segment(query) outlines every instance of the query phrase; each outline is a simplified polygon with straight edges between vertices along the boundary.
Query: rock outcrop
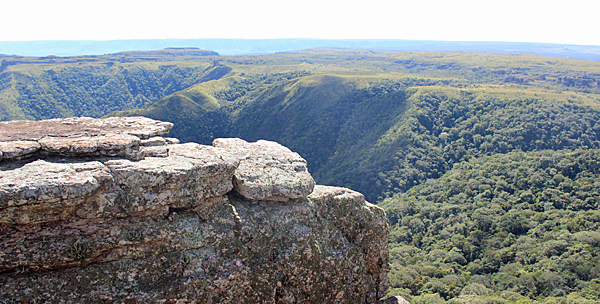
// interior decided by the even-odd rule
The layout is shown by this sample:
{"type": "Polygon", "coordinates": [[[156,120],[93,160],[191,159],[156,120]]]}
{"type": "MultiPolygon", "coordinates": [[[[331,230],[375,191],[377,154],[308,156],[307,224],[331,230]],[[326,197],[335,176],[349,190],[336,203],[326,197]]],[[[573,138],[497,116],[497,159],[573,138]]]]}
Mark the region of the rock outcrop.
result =
{"type": "Polygon", "coordinates": [[[376,303],[387,292],[388,252],[388,228],[383,210],[365,201],[361,194],[345,188],[316,186],[306,167],[306,162],[297,154],[274,142],[260,141],[252,144],[239,139],[216,139],[213,147],[190,143],[180,145],[177,140],[159,137],[168,133],[171,124],[138,117],[101,119],[75,118],[34,122],[22,121],[0,122],[0,301],[23,303],[376,303]]]}

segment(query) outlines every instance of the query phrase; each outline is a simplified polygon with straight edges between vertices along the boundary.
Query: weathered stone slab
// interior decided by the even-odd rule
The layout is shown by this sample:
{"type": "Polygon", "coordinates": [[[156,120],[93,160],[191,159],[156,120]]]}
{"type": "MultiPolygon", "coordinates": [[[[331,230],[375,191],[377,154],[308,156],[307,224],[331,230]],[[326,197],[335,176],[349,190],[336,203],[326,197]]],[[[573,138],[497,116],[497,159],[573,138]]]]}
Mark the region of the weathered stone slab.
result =
{"type": "Polygon", "coordinates": [[[165,138],[161,137],[153,137],[147,139],[141,140],[140,145],[143,146],[162,146],[167,144],[167,142],[165,138]]]}
{"type": "Polygon", "coordinates": [[[212,154],[205,151],[215,150],[211,147],[201,148],[200,144],[197,151],[186,156],[176,154],[188,146],[170,145],[169,157],[148,157],[139,161],[132,161],[123,159],[106,161],[105,165],[109,168],[117,186],[125,192],[125,203],[121,206],[127,214],[132,215],[144,216],[167,212],[169,207],[176,208],[193,208],[196,203],[206,198],[221,196],[232,190],[232,178],[235,168],[235,164],[221,158],[216,153],[212,154]]]}
{"type": "Polygon", "coordinates": [[[219,148],[223,153],[239,159],[240,163],[234,174],[234,186],[236,192],[251,200],[262,200],[285,201],[306,196],[312,192],[315,184],[314,180],[307,169],[306,162],[300,155],[277,143],[261,140],[255,143],[249,143],[238,138],[214,139],[213,146],[219,148]]]}
{"type": "Polygon", "coordinates": [[[140,159],[144,156],[139,152],[140,139],[144,140],[144,144],[151,145],[160,142],[167,143],[164,139],[160,140],[157,136],[166,134],[172,128],[172,124],[141,117],[95,119],[83,117],[79,118],[56,119],[37,121],[16,121],[0,122],[0,151],[2,155],[0,159],[18,159],[28,156],[33,156],[34,152],[49,154],[67,155],[96,155],[117,156],[132,159],[140,159]]]}
{"type": "Polygon", "coordinates": [[[383,300],[379,301],[378,304],[410,304],[410,303],[400,296],[396,296],[383,300]]]}
{"type": "Polygon", "coordinates": [[[8,226],[0,236],[0,247],[4,249],[0,255],[0,271],[28,271],[48,270],[75,267],[90,263],[104,263],[118,260],[145,257],[165,252],[185,250],[206,247],[216,239],[214,228],[206,224],[204,218],[197,213],[203,212],[215,217],[216,211],[228,202],[225,197],[206,199],[207,204],[201,208],[194,208],[198,212],[187,211],[163,217],[107,217],[74,220],[22,226],[8,226]]]}
{"type": "Polygon", "coordinates": [[[97,136],[109,134],[124,134],[133,135],[142,139],[163,135],[167,134],[174,124],[158,121],[143,117],[114,117],[102,119],[97,119],[86,117],[74,117],[72,118],[43,120],[39,121],[10,121],[0,122],[0,141],[28,140],[35,141],[39,140],[47,136],[60,137],[89,136],[97,136]]]}
{"type": "Polygon", "coordinates": [[[7,160],[14,159],[18,159],[25,156],[33,153],[39,150],[42,146],[37,142],[33,141],[21,140],[15,140],[17,141],[1,142],[0,140],[0,160],[4,159],[7,160]]]}
{"type": "Polygon", "coordinates": [[[144,158],[145,157],[160,157],[165,158],[163,157],[168,157],[169,152],[169,148],[165,145],[166,146],[144,146],[140,147],[140,153],[143,153],[144,158]]]}
{"type": "Polygon", "coordinates": [[[382,209],[365,201],[364,197],[361,193],[345,188],[316,185],[314,190],[308,197],[317,207],[317,213],[319,218],[326,222],[331,223],[342,233],[347,241],[361,248],[365,253],[363,264],[368,273],[373,274],[371,284],[379,284],[376,288],[379,298],[384,297],[390,284],[387,276],[389,270],[389,257],[388,238],[381,238],[382,235],[389,235],[389,230],[385,213],[382,209]]]}
{"type": "Polygon", "coordinates": [[[316,187],[315,194],[305,198],[291,200],[286,203],[249,201],[232,195],[228,200],[215,205],[202,217],[196,213],[183,210],[161,219],[145,218],[101,219],[31,226],[25,229],[13,228],[0,239],[6,254],[0,257],[2,267],[14,267],[23,275],[0,274],[0,283],[14,301],[29,302],[38,301],[79,303],[109,301],[120,303],[135,299],[136,303],[161,303],[165,301],[178,301],[187,303],[375,303],[384,296],[387,289],[387,276],[383,272],[387,266],[387,252],[380,246],[389,239],[385,216],[382,210],[365,202],[363,196],[347,189],[330,187],[316,187]],[[18,251],[22,256],[15,260],[18,251]]]}
{"type": "Polygon", "coordinates": [[[104,165],[97,161],[68,163],[40,160],[18,166],[0,165],[1,176],[0,174],[0,224],[28,224],[52,221],[63,220],[76,213],[83,215],[85,209],[78,209],[77,206],[88,204],[93,204],[96,211],[92,214],[84,217],[95,217],[98,213],[102,213],[107,205],[113,204],[114,198],[110,198],[112,179],[110,172],[104,165]]]}
{"type": "Polygon", "coordinates": [[[21,165],[5,165],[0,167],[3,173],[0,177],[0,224],[27,224],[49,222],[74,218],[92,218],[108,216],[124,216],[128,215],[145,216],[168,213],[169,208],[194,208],[208,198],[223,196],[233,189],[232,179],[236,164],[220,156],[213,147],[196,145],[196,150],[193,145],[187,144],[180,148],[176,145],[170,145],[174,154],[167,157],[148,157],[137,162],[125,159],[108,160],[103,163],[96,161],[68,162],[39,160],[21,165]]]}
{"type": "Polygon", "coordinates": [[[179,144],[180,142],[180,140],[176,138],[164,137],[163,137],[165,140],[167,144],[179,144]]]}

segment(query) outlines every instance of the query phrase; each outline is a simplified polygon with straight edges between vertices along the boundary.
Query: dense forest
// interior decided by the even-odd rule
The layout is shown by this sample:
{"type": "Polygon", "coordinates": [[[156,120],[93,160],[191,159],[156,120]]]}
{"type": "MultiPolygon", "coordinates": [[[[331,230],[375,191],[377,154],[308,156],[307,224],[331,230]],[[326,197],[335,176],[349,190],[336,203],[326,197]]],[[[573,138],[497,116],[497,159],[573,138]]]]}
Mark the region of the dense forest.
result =
{"type": "Polygon", "coordinates": [[[600,63],[594,62],[518,54],[423,52],[390,53],[359,50],[310,50],[258,56],[224,56],[196,49],[173,49],[156,52],[131,52],[101,56],[34,58],[0,57],[0,120],[49,118],[82,115],[95,117],[140,115],[175,123],[171,136],[208,145],[217,137],[239,137],[251,141],[260,139],[275,140],[304,156],[317,183],[350,187],[387,210],[390,225],[391,295],[402,295],[414,303],[600,303],[600,121],[600,63]]]}
{"type": "Polygon", "coordinates": [[[477,158],[457,164],[440,178],[423,183],[402,194],[387,199],[380,205],[386,209],[392,230],[390,242],[391,272],[391,294],[403,294],[412,299],[412,303],[444,303],[446,299],[458,298],[470,299],[477,298],[479,303],[508,303],[548,297],[549,302],[556,297],[568,297],[571,303],[593,303],[600,299],[600,149],[578,149],[574,150],[544,150],[532,152],[512,152],[477,158]]]}

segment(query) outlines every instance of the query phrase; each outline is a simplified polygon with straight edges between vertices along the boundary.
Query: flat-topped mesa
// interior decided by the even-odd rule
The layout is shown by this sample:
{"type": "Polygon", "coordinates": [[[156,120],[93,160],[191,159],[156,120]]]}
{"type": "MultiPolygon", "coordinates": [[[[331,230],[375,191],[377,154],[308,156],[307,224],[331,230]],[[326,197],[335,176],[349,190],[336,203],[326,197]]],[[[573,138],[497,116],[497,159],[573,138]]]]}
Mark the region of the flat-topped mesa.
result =
{"type": "Polygon", "coordinates": [[[301,156],[274,142],[264,141],[249,143],[240,139],[216,139],[211,147],[192,143],[180,144],[176,139],[162,138],[173,125],[145,118],[138,117],[101,119],[79,118],[33,122],[0,122],[0,256],[0,298],[15,302],[85,303],[106,301],[113,302],[161,303],[165,301],[209,303],[280,303],[374,303],[386,294],[388,283],[388,228],[383,210],[366,202],[363,195],[345,188],[316,186],[301,156]]]}

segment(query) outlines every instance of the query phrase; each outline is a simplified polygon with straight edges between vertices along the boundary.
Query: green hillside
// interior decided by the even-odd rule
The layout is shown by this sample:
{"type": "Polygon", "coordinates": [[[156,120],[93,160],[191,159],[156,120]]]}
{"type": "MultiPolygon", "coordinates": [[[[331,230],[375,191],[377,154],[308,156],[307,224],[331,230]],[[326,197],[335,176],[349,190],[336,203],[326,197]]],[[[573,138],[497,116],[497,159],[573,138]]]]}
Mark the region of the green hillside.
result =
{"type": "MultiPolygon", "coordinates": [[[[215,81],[209,81],[169,95],[156,102],[150,104],[143,108],[128,110],[114,113],[111,115],[120,116],[136,116],[159,117],[164,121],[179,121],[178,127],[170,132],[170,135],[186,142],[193,141],[193,142],[210,143],[214,138],[225,137],[229,136],[229,129],[230,121],[229,116],[220,110],[221,106],[213,95],[215,91],[211,86],[215,81]]],[[[224,82],[229,82],[229,79],[224,82]]]]}
{"type": "Polygon", "coordinates": [[[101,56],[63,57],[46,57],[42,58],[7,56],[0,58],[0,121],[4,120],[27,119],[32,120],[76,116],[98,117],[117,110],[133,109],[158,100],[165,96],[181,90],[199,82],[220,77],[224,73],[215,73],[215,68],[209,59],[217,53],[193,49],[172,49],[155,52],[128,52],[101,56]]]}

